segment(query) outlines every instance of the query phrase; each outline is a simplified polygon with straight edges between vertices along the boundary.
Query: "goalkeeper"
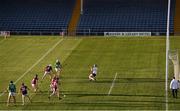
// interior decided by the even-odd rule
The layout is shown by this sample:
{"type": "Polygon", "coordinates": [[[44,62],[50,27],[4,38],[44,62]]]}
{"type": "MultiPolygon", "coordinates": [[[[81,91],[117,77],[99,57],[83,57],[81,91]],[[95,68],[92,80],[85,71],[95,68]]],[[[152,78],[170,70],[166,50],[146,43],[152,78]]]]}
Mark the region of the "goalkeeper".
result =
{"type": "Polygon", "coordinates": [[[91,73],[89,75],[89,80],[91,81],[95,81],[96,79],[97,71],[98,69],[96,64],[95,63],[91,69],[91,73]]]}

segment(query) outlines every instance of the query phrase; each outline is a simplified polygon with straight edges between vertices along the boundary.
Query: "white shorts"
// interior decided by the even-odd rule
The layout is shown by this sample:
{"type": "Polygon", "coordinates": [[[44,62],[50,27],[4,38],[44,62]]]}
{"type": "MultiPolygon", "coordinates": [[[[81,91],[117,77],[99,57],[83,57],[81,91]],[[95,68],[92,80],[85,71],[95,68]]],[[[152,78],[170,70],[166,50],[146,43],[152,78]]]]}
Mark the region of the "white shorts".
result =
{"type": "Polygon", "coordinates": [[[51,73],[47,71],[46,70],[44,74],[49,74],[51,73]]]}
{"type": "Polygon", "coordinates": [[[58,92],[58,88],[53,88],[52,91],[53,94],[57,94],[58,92]]]}
{"type": "Polygon", "coordinates": [[[15,96],[15,92],[9,92],[9,96],[15,96]]]}
{"type": "Polygon", "coordinates": [[[54,86],[50,85],[50,91],[53,91],[53,87],[54,86]]]}
{"type": "Polygon", "coordinates": [[[56,73],[57,72],[61,70],[60,68],[55,68],[56,73]]]}
{"type": "Polygon", "coordinates": [[[36,84],[31,84],[33,88],[36,87],[36,84]]]}

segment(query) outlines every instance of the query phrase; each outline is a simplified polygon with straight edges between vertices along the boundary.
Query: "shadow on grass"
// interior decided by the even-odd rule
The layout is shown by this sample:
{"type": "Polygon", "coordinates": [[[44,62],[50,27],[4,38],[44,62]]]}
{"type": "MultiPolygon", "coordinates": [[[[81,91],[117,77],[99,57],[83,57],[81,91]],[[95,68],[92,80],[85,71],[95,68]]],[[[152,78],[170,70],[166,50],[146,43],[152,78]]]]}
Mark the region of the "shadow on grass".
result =
{"type": "MultiPolygon", "coordinates": [[[[165,82],[165,80],[164,79],[154,78],[117,78],[116,81],[116,83],[156,83],[165,82]]],[[[112,79],[106,78],[101,78],[100,81],[96,81],[96,83],[112,83],[113,77],[112,79]]]]}
{"type": "MultiPolygon", "coordinates": [[[[123,94],[110,94],[109,96],[113,96],[122,97],[122,96],[129,97],[157,97],[155,98],[160,97],[161,98],[165,96],[159,95],[133,95],[127,94],[129,95],[123,94]]],[[[107,96],[108,97],[108,95],[106,94],[75,94],[71,93],[66,95],[74,95],[78,97],[89,96],[96,96],[94,97],[99,96],[107,96]]]]}
{"type": "MultiPolygon", "coordinates": [[[[70,91],[64,90],[59,93],[62,94],[62,93],[69,96],[74,96],[78,97],[91,96],[93,97],[94,95],[94,97],[99,96],[104,96],[111,97],[109,96],[113,97],[111,96],[124,97],[122,96],[127,97],[152,97],[159,98],[157,97],[161,98],[165,98],[164,97],[163,95],[156,95],[150,94],[152,95],[144,94],[110,94],[110,95],[103,93],[93,93],[82,91],[70,91]]],[[[47,91],[42,91],[34,94],[38,95],[49,95],[50,94],[49,91],[45,90],[47,91]]]]}
{"type": "MultiPolygon", "coordinates": [[[[165,81],[164,79],[154,78],[117,78],[115,82],[118,83],[164,83],[165,81]]],[[[83,78],[79,79],[81,78],[75,79],[65,79],[67,80],[63,82],[66,83],[112,83],[112,82],[114,78],[98,78],[97,76],[97,81],[92,81],[90,82],[87,78],[83,78]]]]}
{"type": "Polygon", "coordinates": [[[117,109],[137,109],[135,108],[140,109],[162,109],[162,103],[157,104],[157,103],[155,100],[156,103],[151,103],[155,101],[119,101],[114,102],[108,101],[104,101],[98,102],[94,101],[90,102],[80,101],[78,102],[64,102],[50,103],[46,103],[44,102],[40,103],[30,104],[26,107],[23,109],[28,109],[34,107],[36,109],[37,106],[39,110],[40,109],[47,109],[45,110],[53,108],[58,109],[77,109],[75,110],[80,109],[78,110],[86,109],[95,110],[99,109],[103,110],[112,109],[110,110],[117,109]],[[43,107],[46,106],[46,108],[43,107]]]}

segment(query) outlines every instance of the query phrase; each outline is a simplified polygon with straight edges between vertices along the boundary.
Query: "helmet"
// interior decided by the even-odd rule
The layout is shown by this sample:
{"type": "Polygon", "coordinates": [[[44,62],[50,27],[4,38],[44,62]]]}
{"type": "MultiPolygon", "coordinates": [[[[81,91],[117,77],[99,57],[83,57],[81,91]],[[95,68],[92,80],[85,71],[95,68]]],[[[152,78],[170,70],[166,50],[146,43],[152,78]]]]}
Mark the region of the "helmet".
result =
{"type": "Polygon", "coordinates": [[[52,66],[50,63],[48,66],[52,66]]]}
{"type": "Polygon", "coordinates": [[[93,67],[97,67],[96,63],[95,65],[94,63],[93,67]]]}

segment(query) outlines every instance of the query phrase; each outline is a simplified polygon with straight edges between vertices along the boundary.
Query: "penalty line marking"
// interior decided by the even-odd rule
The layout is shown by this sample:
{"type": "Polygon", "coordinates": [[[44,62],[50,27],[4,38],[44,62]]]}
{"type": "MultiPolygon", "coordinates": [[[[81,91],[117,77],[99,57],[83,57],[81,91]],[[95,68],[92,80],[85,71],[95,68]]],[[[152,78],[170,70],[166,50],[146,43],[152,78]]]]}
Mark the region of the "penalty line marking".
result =
{"type": "MultiPolygon", "coordinates": [[[[55,47],[63,41],[63,39],[61,39],[54,45],[52,45],[54,46],[50,48],[41,58],[37,61],[27,70],[25,71],[27,72],[25,72],[14,82],[15,84],[21,79],[30,71],[39,63],[41,62],[39,61],[42,61],[50,52],[54,50],[55,47]]],[[[4,95],[6,93],[4,92],[0,94],[0,97],[4,95]]]]}
{"type": "Polygon", "coordinates": [[[110,95],[115,83],[117,76],[117,71],[112,82],[112,84],[109,90],[108,95],[109,96],[110,95]]]}

